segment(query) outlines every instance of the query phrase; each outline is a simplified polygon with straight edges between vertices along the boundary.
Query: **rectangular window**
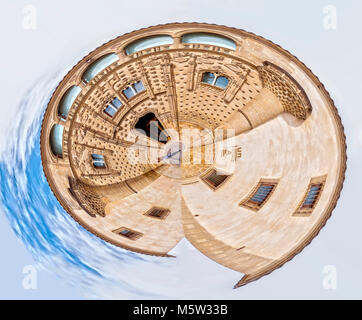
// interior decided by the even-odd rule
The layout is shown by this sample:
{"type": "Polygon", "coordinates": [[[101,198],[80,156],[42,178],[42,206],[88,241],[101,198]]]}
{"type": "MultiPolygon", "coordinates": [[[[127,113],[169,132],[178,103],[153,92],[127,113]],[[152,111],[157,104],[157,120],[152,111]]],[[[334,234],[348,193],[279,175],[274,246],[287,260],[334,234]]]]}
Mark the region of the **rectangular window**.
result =
{"type": "Polygon", "coordinates": [[[214,85],[214,84],[216,80],[215,74],[208,72],[204,72],[202,76],[202,82],[212,85],[214,85]]]}
{"type": "Polygon", "coordinates": [[[301,207],[302,208],[313,208],[316,202],[318,196],[323,185],[321,183],[319,184],[312,184],[310,187],[306,197],[301,207]]]}
{"type": "Polygon", "coordinates": [[[108,104],[104,110],[105,113],[109,116],[113,118],[116,113],[117,113],[118,109],[122,106],[122,103],[117,97],[113,99],[111,103],[108,104]]]}
{"type": "Polygon", "coordinates": [[[130,99],[137,94],[144,91],[145,89],[143,84],[142,81],[138,81],[134,83],[125,88],[122,92],[124,96],[128,99],[130,99]]]}
{"type": "Polygon", "coordinates": [[[229,82],[229,79],[223,76],[219,76],[216,81],[215,84],[215,86],[219,87],[223,89],[225,89],[227,86],[229,82]]]}
{"type": "Polygon", "coordinates": [[[111,101],[113,102],[111,102],[114,107],[118,109],[118,108],[122,106],[122,104],[120,100],[116,97],[111,101]]]}
{"type": "Polygon", "coordinates": [[[310,215],[315,207],[320,197],[326,180],[326,176],[322,176],[320,177],[315,177],[311,179],[305,194],[302,200],[298,206],[298,208],[293,215],[298,216],[310,216],[310,215]]]}
{"type": "Polygon", "coordinates": [[[122,227],[115,230],[113,230],[113,232],[118,234],[131,240],[136,240],[141,237],[142,237],[143,234],[139,232],[135,231],[125,227],[122,227]]]}
{"type": "Polygon", "coordinates": [[[108,116],[113,117],[117,111],[118,110],[114,108],[110,105],[108,105],[104,111],[108,116]]]}
{"type": "Polygon", "coordinates": [[[204,72],[202,75],[201,82],[214,86],[218,87],[219,88],[224,89],[228,86],[229,80],[227,77],[219,75],[216,73],[208,72],[204,72]]]}
{"type": "Polygon", "coordinates": [[[105,160],[103,155],[95,154],[91,154],[92,162],[94,167],[97,168],[106,168],[105,160]]]}
{"type": "Polygon", "coordinates": [[[127,99],[131,99],[135,94],[135,92],[133,88],[132,87],[128,87],[122,91],[125,96],[127,99]]]}
{"type": "Polygon", "coordinates": [[[158,207],[152,207],[152,208],[144,214],[147,216],[149,216],[155,218],[161,219],[165,219],[170,212],[170,211],[171,210],[158,207]]]}
{"type": "Polygon", "coordinates": [[[135,85],[133,85],[136,92],[139,93],[145,90],[142,82],[140,81],[137,82],[133,84],[135,85]]]}
{"type": "Polygon", "coordinates": [[[202,177],[201,178],[210,188],[214,190],[218,189],[221,185],[225,183],[225,181],[231,176],[229,175],[218,173],[216,169],[213,169],[209,171],[202,177]]]}
{"type": "Polygon", "coordinates": [[[240,206],[243,206],[256,211],[260,209],[267,201],[270,197],[274,191],[279,181],[275,180],[267,179],[261,179],[258,184],[252,191],[246,199],[239,203],[240,206]]]}

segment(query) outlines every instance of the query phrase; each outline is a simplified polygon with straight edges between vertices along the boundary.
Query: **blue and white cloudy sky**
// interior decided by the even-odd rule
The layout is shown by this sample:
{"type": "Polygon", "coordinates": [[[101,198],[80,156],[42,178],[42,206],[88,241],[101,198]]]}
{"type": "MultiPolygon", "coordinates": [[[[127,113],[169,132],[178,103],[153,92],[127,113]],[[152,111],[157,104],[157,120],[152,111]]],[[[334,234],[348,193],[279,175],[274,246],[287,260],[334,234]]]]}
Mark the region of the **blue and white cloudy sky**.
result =
{"type": "Polygon", "coordinates": [[[360,247],[362,240],[362,206],[360,202],[362,171],[362,111],[360,97],[362,89],[362,45],[360,40],[362,5],[360,1],[313,0],[307,1],[214,0],[132,1],[115,0],[91,1],[80,0],[46,1],[2,0],[0,6],[1,53],[0,66],[1,110],[0,125],[0,256],[0,298],[7,299],[159,298],[240,299],[297,298],[308,299],[362,298],[362,254],[360,247]],[[245,29],[272,40],[297,56],[320,78],[335,101],[343,121],[348,145],[348,166],[344,188],[337,206],[331,218],[315,240],[289,263],[262,279],[236,290],[230,289],[240,278],[240,274],[217,265],[183,241],[173,251],[178,257],[169,261],[132,254],[109,245],[89,234],[67,216],[50,193],[41,170],[37,139],[40,118],[50,92],[71,66],[96,47],[117,36],[136,29],[162,23],[186,21],[207,22],[245,29]],[[28,265],[38,266],[37,290],[23,288],[23,268],[28,265]],[[31,4],[36,9],[37,25],[35,31],[23,28],[23,7],[31,4]],[[326,290],[323,286],[323,267],[333,265],[337,272],[337,286],[335,290],[326,290]],[[335,6],[337,15],[336,29],[326,30],[323,26],[323,8],[329,5],[335,6]]]}

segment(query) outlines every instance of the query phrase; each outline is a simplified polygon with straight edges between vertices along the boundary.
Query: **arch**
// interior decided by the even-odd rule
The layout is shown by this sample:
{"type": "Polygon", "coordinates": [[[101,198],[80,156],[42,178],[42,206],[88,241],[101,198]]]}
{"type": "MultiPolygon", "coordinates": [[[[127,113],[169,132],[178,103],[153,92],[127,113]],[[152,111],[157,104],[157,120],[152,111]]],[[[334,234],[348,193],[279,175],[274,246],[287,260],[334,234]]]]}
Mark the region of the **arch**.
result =
{"type": "Polygon", "coordinates": [[[90,82],[97,74],[109,66],[113,63],[119,60],[119,58],[117,54],[113,53],[109,53],[99,58],[88,66],[86,70],[84,72],[82,76],[83,81],[86,83],[90,82]]]}
{"type": "Polygon", "coordinates": [[[155,36],[150,36],[136,40],[136,41],[132,42],[125,47],[125,51],[126,55],[129,55],[139,51],[153,47],[170,44],[173,44],[173,39],[171,36],[167,35],[153,35],[155,36]]]}
{"type": "Polygon", "coordinates": [[[51,128],[49,140],[51,149],[53,154],[58,157],[62,157],[62,150],[63,134],[64,128],[62,125],[56,124],[51,128]]]}
{"type": "Polygon", "coordinates": [[[141,133],[146,134],[146,136],[153,139],[165,144],[169,141],[170,138],[167,133],[163,126],[154,113],[150,112],[139,118],[135,126],[135,129],[140,131],[141,133]]]}
{"type": "Polygon", "coordinates": [[[59,103],[58,108],[58,116],[62,118],[62,119],[66,119],[68,115],[70,109],[75,100],[81,91],[82,89],[78,86],[74,85],[67,89],[67,90],[62,97],[59,103]]]}
{"type": "Polygon", "coordinates": [[[182,44],[183,43],[193,43],[202,44],[213,45],[233,50],[236,50],[236,44],[234,40],[218,34],[201,32],[196,32],[194,33],[188,33],[183,35],[181,39],[182,44]]]}

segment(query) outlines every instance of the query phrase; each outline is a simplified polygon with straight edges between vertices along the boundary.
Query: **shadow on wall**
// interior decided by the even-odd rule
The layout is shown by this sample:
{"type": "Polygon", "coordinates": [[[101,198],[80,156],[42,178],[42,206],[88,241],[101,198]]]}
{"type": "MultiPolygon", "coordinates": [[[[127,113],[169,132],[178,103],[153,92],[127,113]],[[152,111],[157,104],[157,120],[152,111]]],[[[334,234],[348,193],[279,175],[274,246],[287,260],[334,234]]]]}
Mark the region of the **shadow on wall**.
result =
{"type": "Polygon", "coordinates": [[[289,113],[283,112],[280,116],[289,126],[294,127],[298,127],[302,125],[305,120],[296,118],[296,117],[289,113]]]}

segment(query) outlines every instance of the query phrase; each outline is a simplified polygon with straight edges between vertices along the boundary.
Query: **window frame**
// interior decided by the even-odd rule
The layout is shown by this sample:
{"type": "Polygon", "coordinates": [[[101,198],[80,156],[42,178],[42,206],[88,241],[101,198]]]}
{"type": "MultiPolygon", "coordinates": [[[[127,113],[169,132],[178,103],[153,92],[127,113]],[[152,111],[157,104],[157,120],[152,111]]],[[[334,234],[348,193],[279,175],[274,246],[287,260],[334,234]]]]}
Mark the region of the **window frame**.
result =
{"type": "Polygon", "coordinates": [[[205,70],[201,70],[200,73],[200,79],[199,83],[203,85],[204,85],[224,91],[227,89],[232,80],[231,79],[229,76],[223,73],[219,73],[218,71],[205,70]],[[203,81],[204,75],[206,73],[210,73],[214,75],[214,78],[212,84],[208,83],[203,81]],[[220,77],[222,77],[227,79],[228,80],[228,84],[224,87],[217,86],[216,84],[217,80],[220,77]]]}
{"type": "Polygon", "coordinates": [[[80,94],[82,90],[82,88],[77,85],[72,85],[66,89],[59,100],[57,107],[57,115],[62,121],[66,121],[72,106],[80,94]]]}
{"type": "Polygon", "coordinates": [[[305,217],[309,217],[311,215],[318,203],[324,188],[327,176],[328,175],[321,175],[323,176],[313,177],[311,178],[302,199],[301,200],[298,204],[297,209],[294,211],[293,216],[305,217]],[[317,196],[315,197],[313,202],[311,206],[304,206],[306,200],[309,194],[312,187],[317,185],[321,185],[321,187],[319,188],[317,196]]]}
{"type": "Polygon", "coordinates": [[[112,232],[117,234],[118,235],[133,241],[137,240],[143,236],[143,233],[139,232],[127,227],[122,226],[112,231],[112,232]],[[124,234],[120,233],[123,231],[128,231],[132,233],[133,234],[132,236],[128,236],[124,234]]]}
{"type": "Polygon", "coordinates": [[[225,173],[220,170],[217,170],[216,168],[212,168],[208,170],[204,174],[200,176],[200,179],[208,186],[214,191],[218,190],[230,179],[231,175],[225,173]],[[219,174],[227,177],[220,183],[217,186],[209,180],[210,176],[214,174],[217,173],[221,173],[219,174]]]}
{"type": "Polygon", "coordinates": [[[117,53],[113,52],[108,52],[92,61],[83,71],[81,77],[82,82],[86,85],[92,81],[97,75],[106,69],[110,66],[118,61],[119,61],[119,57],[117,53]]]}
{"type": "Polygon", "coordinates": [[[102,154],[92,153],[90,154],[91,158],[92,167],[97,170],[107,169],[107,164],[105,158],[106,157],[102,154]],[[103,162],[104,166],[95,166],[94,163],[97,162],[103,162]],[[94,156],[94,155],[101,156],[102,158],[102,160],[98,159],[95,157],[94,156]]]}
{"type": "Polygon", "coordinates": [[[183,45],[196,44],[217,47],[222,48],[233,51],[236,51],[237,47],[236,41],[228,36],[221,34],[213,32],[197,31],[190,31],[192,32],[187,32],[181,35],[180,41],[183,45]]]}
{"type": "Polygon", "coordinates": [[[145,86],[142,81],[141,79],[130,83],[121,90],[122,94],[128,101],[132,99],[136,96],[140,94],[145,92],[146,90],[145,86]],[[127,96],[124,92],[128,88],[132,90],[130,91],[134,94],[132,96],[128,97],[127,96]],[[139,91],[136,90],[135,85],[135,84],[139,84],[137,83],[141,83],[143,88],[143,90],[139,91]]]}
{"type": "Polygon", "coordinates": [[[171,211],[168,209],[162,207],[156,206],[152,206],[148,211],[144,213],[144,215],[150,217],[154,219],[160,220],[164,220],[169,215],[171,211]],[[150,214],[155,210],[157,210],[162,211],[162,215],[159,216],[155,215],[150,214]]]}
{"type": "Polygon", "coordinates": [[[62,159],[64,154],[64,144],[63,146],[64,140],[64,136],[65,126],[62,124],[58,123],[54,123],[51,128],[49,132],[48,141],[49,139],[49,145],[51,153],[54,157],[62,159]],[[55,150],[58,149],[59,147],[59,150],[55,150]]]}
{"type": "Polygon", "coordinates": [[[107,104],[103,110],[104,113],[109,117],[113,119],[116,115],[118,111],[124,107],[124,105],[121,100],[117,97],[116,97],[112,99],[112,101],[107,104]],[[114,112],[113,116],[106,111],[109,106],[114,112]],[[115,106],[114,101],[116,99],[120,102],[120,106],[118,107],[115,106]]]}
{"type": "Polygon", "coordinates": [[[126,56],[130,56],[141,51],[164,46],[170,46],[174,44],[174,39],[171,35],[167,34],[155,34],[153,35],[145,36],[128,43],[123,49],[126,56]],[[162,39],[161,43],[147,43],[147,41],[151,40],[158,40],[156,39],[160,40],[162,39]],[[136,47],[139,46],[139,48],[136,47]]]}
{"type": "Polygon", "coordinates": [[[279,182],[279,179],[265,179],[263,178],[259,180],[259,181],[252,189],[249,193],[239,204],[239,206],[240,206],[250,209],[254,211],[259,211],[268,201],[276,189],[277,186],[279,182]],[[262,187],[263,186],[271,186],[272,188],[262,202],[259,204],[256,202],[251,200],[257,193],[260,187],[262,187]]]}

